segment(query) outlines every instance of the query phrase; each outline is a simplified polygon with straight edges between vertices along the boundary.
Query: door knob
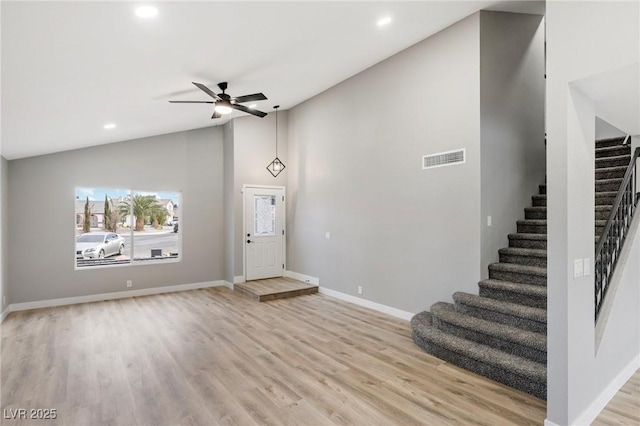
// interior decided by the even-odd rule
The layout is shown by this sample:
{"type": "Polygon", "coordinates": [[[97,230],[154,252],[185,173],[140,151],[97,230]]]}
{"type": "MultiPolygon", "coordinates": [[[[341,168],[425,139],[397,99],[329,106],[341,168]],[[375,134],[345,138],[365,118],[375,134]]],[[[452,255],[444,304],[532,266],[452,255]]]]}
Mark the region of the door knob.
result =
{"type": "Polygon", "coordinates": [[[247,243],[251,243],[252,241],[248,239],[247,242],[247,243]]]}

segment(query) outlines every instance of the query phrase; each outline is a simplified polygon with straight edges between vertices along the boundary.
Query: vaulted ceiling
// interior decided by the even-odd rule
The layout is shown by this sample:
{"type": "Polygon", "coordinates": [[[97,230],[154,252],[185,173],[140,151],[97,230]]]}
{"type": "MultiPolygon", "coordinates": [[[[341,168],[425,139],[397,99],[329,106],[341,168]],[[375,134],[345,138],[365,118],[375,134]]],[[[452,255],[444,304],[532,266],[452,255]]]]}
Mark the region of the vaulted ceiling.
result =
{"type": "MultiPolygon", "coordinates": [[[[211,120],[212,106],[208,104],[170,104],[167,100],[207,100],[207,95],[192,85],[192,81],[203,83],[218,92],[216,82],[229,81],[228,93],[234,96],[262,92],[270,99],[257,102],[255,107],[269,113],[275,104],[288,109],[423,39],[480,9],[543,13],[544,2],[449,1],[373,2],[154,2],[159,14],[147,19],[140,18],[134,13],[140,2],[3,2],[1,6],[2,46],[2,137],[1,154],[8,160],[220,124],[245,113],[237,112],[218,120],[211,120]],[[386,26],[378,26],[377,22],[384,17],[392,18],[386,26]],[[115,124],[114,128],[104,129],[109,122],[115,124]]],[[[382,101],[383,93],[393,87],[379,87],[382,101]]]]}

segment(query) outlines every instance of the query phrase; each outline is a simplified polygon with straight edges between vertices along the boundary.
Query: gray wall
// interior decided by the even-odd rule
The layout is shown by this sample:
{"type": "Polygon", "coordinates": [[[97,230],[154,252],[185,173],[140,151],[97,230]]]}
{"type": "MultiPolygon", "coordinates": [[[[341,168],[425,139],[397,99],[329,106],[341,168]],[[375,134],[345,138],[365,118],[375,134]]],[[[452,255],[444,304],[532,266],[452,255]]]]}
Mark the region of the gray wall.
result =
{"type": "Polygon", "coordinates": [[[600,118],[596,116],[595,129],[595,136],[596,140],[625,136],[626,134],[611,124],[600,118]]]}
{"type": "Polygon", "coordinates": [[[223,128],[224,142],[224,159],[223,163],[224,171],[224,177],[223,182],[224,188],[223,192],[224,204],[224,279],[230,283],[234,283],[235,243],[234,238],[235,220],[234,203],[235,187],[234,164],[234,121],[232,120],[226,123],[223,128]]]}
{"type": "Polygon", "coordinates": [[[534,15],[482,11],[480,17],[480,66],[481,128],[481,212],[480,220],[481,238],[481,276],[488,277],[487,264],[498,261],[498,249],[508,246],[508,234],[516,232],[516,221],[524,218],[523,208],[531,205],[531,196],[538,193],[538,185],[544,182],[546,155],[544,141],[544,28],[542,16],[534,15]],[[492,225],[488,227],[487,216],[492,216],[492,225]]]}
{"type": "Polygon", "coordinates": [[[320,278],[321,286],[355,296],[358,285],[363,287],[362,298],[411,312],[422,311],[438,300],[450,300],[453,290],[477,292],[480,267],[480,113],[479,13],[466,19],[355,76],[290,110],[289,114],[288,211],[288,270],[320,278]],[[426,170],[421,169],[421,156],[458,148],[467,148],[467,164],[426,170]],[[327,231],[331,233],[331,240],[324,239],[327,231]]]}
{"type": "MultiPolygon", "coordinates": [[[[638,251],[635,247],[629,264],[616,270],[616,274],[623,278],[597,354],[595,350],[594,303],[594,275],[573,278],[573,264],[576,259],[590,259],[593,265],[594,249],[593,235],[594,223],[594,142],[596,135],[596,99],[603,94],[574,89],[574,82],[626,67],[640,60],[640,4],[636,2],[547,2],[546,10],[547,34],[547,85],[548,149],[547,164],[549,188],[548,233],[548,385],[547,418],[553,425],[587,424],[592,420],[583,416],[601,408],[601,394],[628,367],[635,369],[640,351],[640,337],[636,328],[640,321],[640,302],[638,298],[638,251]]],[[[623,94],[616,81],[610,81],[616,92],[623,94]]]]}
{"type": "Polygon", "coordinates": [[[8,218],[7,210],[8,202],[8,163],[6,159],[0,156],[0,312],[3,312],[11,303],[11,298],[8,277],[8,246],[7,242],[8,218]]]}
{"type": "Polygon", "coordinates": [[[245,238],[243,238],[243,199],[242,188],[244,184],[254,184],[276,186],[286,186],[289,170],[287,125],[288,127],[288,111],[278,111],[278,155],[285,165],[285,169],[275,179],[269,172],[266,167],[275,157],[276,112],[269,113],[266,117],[260,119],[252,116],[242,117],[233,120],[233,145],[234,149],[233,162],[235,184],[234,193],[234,251],[234,275],[239,277],[244,275],[244,267],[243,250],[245,238]]]}
{"type": "Polygon", "coordinates": [[[9,220],[11,224],[8,235],[9,245],[9,279],[13,304],[17,303],[121,291],[126,290],[125,280],[133,279],[133,289],[222,280],[224,267],[223,233],[223,139],[222,128],[201,129],[43,156],[9,161],[9,220]],[[174,263],[74,270],[74,190],[76,186],[126,188],[149,190],[182,191],[180,231],[183,239],[182,262],[174,263]]]}

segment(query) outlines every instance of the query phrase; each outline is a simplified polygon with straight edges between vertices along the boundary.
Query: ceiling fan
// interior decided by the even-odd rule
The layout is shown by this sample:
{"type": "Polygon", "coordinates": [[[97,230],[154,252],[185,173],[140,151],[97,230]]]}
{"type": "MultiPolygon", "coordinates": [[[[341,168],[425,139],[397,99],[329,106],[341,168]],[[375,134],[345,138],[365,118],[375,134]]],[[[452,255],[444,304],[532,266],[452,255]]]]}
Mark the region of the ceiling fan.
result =
{"type": "Polygon", "coordinates": [[[222,82],[217,85],[222,91],[222,93],[217,94],[201,83],[191,82],[197,87],[214,99],[213,101],[168,101],[171,103],[200,103],[215,104],[214,112],[211,118],[213,119],[220,118],[222,115],[231,113],[233,109],[245,112],[261,118],[267,115],[267,113],[241,105],[241,103],[263,100],[268,98],[262,93],[258,93],[236,97],[232,97],[228,94],[225,93],[228,85],[227,82],[222,82]]]}

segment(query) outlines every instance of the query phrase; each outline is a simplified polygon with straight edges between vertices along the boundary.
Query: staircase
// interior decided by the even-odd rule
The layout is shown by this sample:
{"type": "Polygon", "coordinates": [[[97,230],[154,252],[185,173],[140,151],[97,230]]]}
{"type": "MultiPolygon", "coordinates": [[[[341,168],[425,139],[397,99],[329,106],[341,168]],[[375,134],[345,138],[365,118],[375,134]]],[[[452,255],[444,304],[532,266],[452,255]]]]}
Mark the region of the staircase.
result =
{"type": "Polygon", "coordinates": [[[631,160],[631,144],[623,145],[625,137],[601,140],[596,142],[595,177],[596,181],[595,212],[596,238],[596,244],[603,230],[611,211],[612,205],[617,195],[618,190],[631,160]]]}
{"type": "MultiPolygon", "coordinates": [[[[542,399],[546,399],[546,378],[547,340],[546,336],[547,268],[547,207],[546,184],[541,184],[538,195],[532,196],[532,206],[524,209],[525,219],[517,221],[517,233],[508,235],[509,247],[499,249],[499,263],[489,264],[489,278],[478,283],[480,295],[458,292],[453,294],[453,304],[441,302],[433,304],[430,310],[415,315],[411,320],[412,334],[416,344],[434,356],[542,399]]],[[[630,147],[621,145],[624,139],[616,138],[596,142],[596,194],[595,198],[596,240],[606,222],[630,158],[630,147]]]]}

